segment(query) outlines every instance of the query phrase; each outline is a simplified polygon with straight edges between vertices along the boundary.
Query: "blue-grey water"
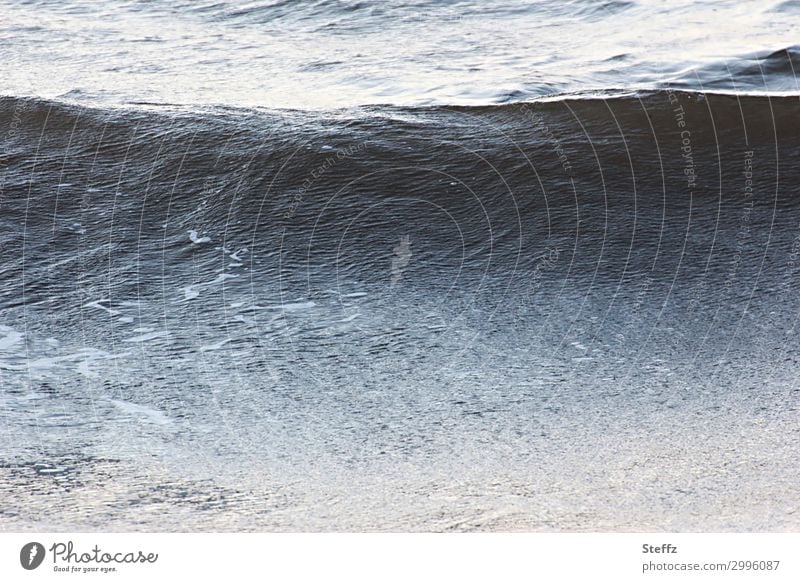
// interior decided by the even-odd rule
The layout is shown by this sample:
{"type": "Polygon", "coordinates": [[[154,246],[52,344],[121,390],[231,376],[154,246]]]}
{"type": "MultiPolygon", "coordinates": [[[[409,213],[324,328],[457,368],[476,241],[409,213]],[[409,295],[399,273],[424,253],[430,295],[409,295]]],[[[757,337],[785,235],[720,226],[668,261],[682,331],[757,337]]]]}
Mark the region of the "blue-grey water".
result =
{"type": "Polygon", "coordinates": [[[797,2],[240,2],[31,2],[0,2],[0,516],[6,531],[797,531],[800,527],[800,388],[797,383],[800,252],[800,104],[797,2]]]}

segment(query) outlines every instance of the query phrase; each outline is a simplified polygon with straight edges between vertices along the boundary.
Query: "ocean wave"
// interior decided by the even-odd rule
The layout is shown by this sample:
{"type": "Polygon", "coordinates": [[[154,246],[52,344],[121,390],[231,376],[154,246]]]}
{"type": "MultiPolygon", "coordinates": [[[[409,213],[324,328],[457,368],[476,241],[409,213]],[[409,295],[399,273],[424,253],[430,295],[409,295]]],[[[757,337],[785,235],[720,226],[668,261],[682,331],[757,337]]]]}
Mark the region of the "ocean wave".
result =
{"type": "Polygon", "coordinates": [[[736,59],[719,61],[709,64],[691,68],[670,79],[668,83],[677,88],[689,88],[705,91],[717,91],[724,90],[736,93],[763,93],[775,96],[781,94],[795,96],[800,92],[798,77],[800,70],[800,47],[792,45],[778,50],[766,51],[743,55],[736,59]]]}
{"type": "MultiPolygon", "coordinates": [[[[799,206],[792,160],[800,147],[796,98],[665,91],[624,95],[569,96],[563,99],[480,107],[373,107],[324,112],[162,108],[97,109],[50,101],[5,98],[0,101],[0,126],[9,133],[2,159],[2,200],[7,249],[25,248],[25,261],[37,257],[25,283],[28,299],[41,296],[75,269],[94,280],[96,267],[122,287],[141,286],[145,271],[200,268],[196,277],[175,289],[180,301],[212,293],[221,268],[249,268],[248,276],[226,282],[222,287],[251,284],[254,277],[320,277],[343,272],[363,280],[380,278],[398,240],[412,232],[426,241],[417,251],[422,279],[432,281],[444,270],[468,274],[540,273],[542,256],[569,256],[570,273],[582,272],[613,280],[635,270],[670,277],[675,268],[707,273],[714,255],[734,256],[745,212],[749,234],[769,237],[770,250],[789,251],[794,227],[788,218],[799,206]],[[788,214],[776,222],[777,208],[788,214]]],[[[12,282],[23,267],[23,257],[6,249],[3,276],[12,282]]],[[[4,290],[6,306],[15,304],[20,296],[16,284],[4,290]]],[[[762,246],[752,245],[746,252],[763,252],[762,246]]]]}

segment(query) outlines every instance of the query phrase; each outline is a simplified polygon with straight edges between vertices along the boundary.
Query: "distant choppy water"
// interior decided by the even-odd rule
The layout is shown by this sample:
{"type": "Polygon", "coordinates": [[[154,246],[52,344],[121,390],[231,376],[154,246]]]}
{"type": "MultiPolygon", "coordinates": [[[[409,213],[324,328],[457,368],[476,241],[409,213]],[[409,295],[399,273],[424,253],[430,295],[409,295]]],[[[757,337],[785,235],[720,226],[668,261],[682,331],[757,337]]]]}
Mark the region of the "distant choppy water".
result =
{"type": "Polygon", "coordinates": [[[97,3],[3,2],[0,123],[0,530],[638,530],[751,531],[800,529],[800,432],[797,325],[800,264],[800,124],[793,25],[800,11],[798,3],[489,3],[449,2],[97,3]]]}

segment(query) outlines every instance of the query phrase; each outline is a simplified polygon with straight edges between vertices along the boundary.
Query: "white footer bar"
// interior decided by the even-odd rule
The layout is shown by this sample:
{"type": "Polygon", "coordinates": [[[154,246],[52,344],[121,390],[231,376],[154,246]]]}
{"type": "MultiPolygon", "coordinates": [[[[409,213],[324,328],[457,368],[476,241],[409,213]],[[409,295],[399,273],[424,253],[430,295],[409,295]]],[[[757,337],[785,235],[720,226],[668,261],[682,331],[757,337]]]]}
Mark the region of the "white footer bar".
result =
{"type": "Polygon", "coordinates": [[[674,580],[799,581],[800,575],[800,534],[114,534],[0,533],[0,580],[107,580],[112,581],[209,580],[315,580],[382,581],[405,580],[468,581],[674,580]]]}

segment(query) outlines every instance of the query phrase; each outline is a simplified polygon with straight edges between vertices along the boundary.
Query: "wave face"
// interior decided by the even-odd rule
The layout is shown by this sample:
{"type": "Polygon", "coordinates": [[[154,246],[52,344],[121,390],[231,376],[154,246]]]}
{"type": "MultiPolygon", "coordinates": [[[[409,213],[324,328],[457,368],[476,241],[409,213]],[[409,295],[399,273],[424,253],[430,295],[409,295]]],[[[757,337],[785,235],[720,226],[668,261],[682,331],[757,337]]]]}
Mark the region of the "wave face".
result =
{"type": "MultiPolygon", "coordinates": [[[[800,235],[797,156],[800,148],[796,98],[657,91],[474,107],[370,107],[328,112],[166,107],[104,108],[22,97],[0,99],[0,128],[4,137],[0,171],[0,366],[3,439],[0,490],[12,508],[23,493],[47,527],[101,528],[113,517],[119,529],[604,529],[660,523],[687,529],[790,529],[796,525],[780,503],[796,500],[797,378],[795,342],[800,235]],[[695,465],[721,477],[696,490],[684,513],[661,501],[681,488],[695,465]],[[86,495],[104,500],[98,512],[84,512],[86,495]],[[632,492],[615,470],[647,485],[632,492]],[[731,473],[730,462],[759,459],[731,473]],[[144,503],[158,523],[136,513],[144,503]],[[725,508],[743,508],[732,523],[725,508]]],[[[7,527],[31,527],[26,518],[10,516],[7,527]]]]}
{"type": "Polygon", "coordinates": [[[315,0],[300,3],[279,1],[179,1],[166,4],[114,0],[106,2],[33,0],[5,4],[0,31],[5,43],[0,72],[5,94],[67,99],[109,105],[138,102],[328,109],[368,104],[417,105],[486,105],[549,95],[615,88],[656,89],[672,86],[696,90],[726,90],[751,93],[798,92],[796,23],[800,7],[794,0],[766,0],[753,6],[722,0],[699,3],[687,0],[666,3],[641,0],[520,2],[445,1],[315,0]]]}

